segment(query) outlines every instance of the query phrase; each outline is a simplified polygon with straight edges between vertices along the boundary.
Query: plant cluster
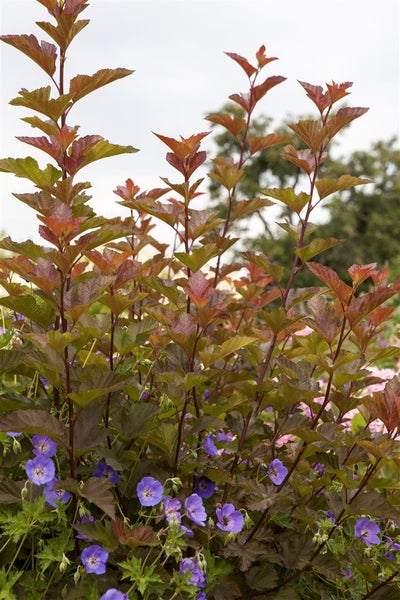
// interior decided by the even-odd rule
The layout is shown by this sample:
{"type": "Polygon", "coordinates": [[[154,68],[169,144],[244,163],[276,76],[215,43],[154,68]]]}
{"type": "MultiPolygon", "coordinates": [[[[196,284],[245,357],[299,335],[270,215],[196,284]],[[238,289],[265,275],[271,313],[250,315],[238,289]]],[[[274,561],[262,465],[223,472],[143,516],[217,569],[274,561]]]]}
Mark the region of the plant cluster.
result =
{"type": "Polygon", "coordinates": [[[0,432],[0,597],[5,600],[55,598],[97,600],[269,598],[279,600],[398,598],[400,577],[399,528],[400,381],[395,372],[380,372],[378,366],[397,355],[398,348],[380,344],[380,336],[394,309],[384,303],[399,292],[400,282],[388,283],[388,272],[374,264],[349,266],[347,280],[312,258],[340,242],[309,235],[316,230],[310,219],[316,206],[330,195],[369,181],[345,173],[333,180],[318,175],[332,138],[367,109],[333,106],[347,96],[350,83],[317,86],[301,82],[318,115],[290,126],[301,143],[282,146],[282,157],[303,173],[307,189],[282,188],[264,189],[255,198],[236,199],[246,160],[262,150],[288,141],[281,134],[249,135],[254,108],[284,77],[262,75],[272,60],[262,45],[251,61],[233,52],[228,54],[248,76],[248,91],[229,97],[244,110],[243,118],[224,113],[206,117],[234,137],[241,150],[237,161],[215,157],[208,175],[226,190],[226,215],[221,219],[214,210],[193,208],[204,181],[195,172],[208,158],[200,146],[207,132],[176,139],[156,134],[168,148],[167,161],[178,171],[178,181],[162,178],[165,187],[142,192],[130,178],[114,190],[128,216],[105,219],[89,206],[89,183],[75,178],[88,163],[133,150],[93,135],[81,136],[70,120],[75,104],[95,90],[132,73],[120,67],[65,79],[64,64],[70,43],[89,22],[78,17],[88,4],[82,0],[39,0],[55,21],[36,23],[53,41],[40,41],[33,35],[5,35],[1,39],[24,53],[50,77],[51,85],[30,91],[24,88],[11,103],[38,113],[22,119],[41,134],[19,139],[51,156],[52,162],[43,167],[33,157],[0,159],[0,170],[32,181],[36,191],[14,195],[36,212],[44,245],[1,239],[0,278],[2,297],[0,432]],[[274,199],[296,213],[296,223],[280,223],[297,246],[288,270],[259,253],[245,251],[235,264],[229,259],[234,221],[271,204],[274,199]],[[158,219],[170,227],[176,239],[170,248],[151,233],[158,219]],[[296,287],[297,272],[307,267],[321,283],[317,287],[296,287]]]}

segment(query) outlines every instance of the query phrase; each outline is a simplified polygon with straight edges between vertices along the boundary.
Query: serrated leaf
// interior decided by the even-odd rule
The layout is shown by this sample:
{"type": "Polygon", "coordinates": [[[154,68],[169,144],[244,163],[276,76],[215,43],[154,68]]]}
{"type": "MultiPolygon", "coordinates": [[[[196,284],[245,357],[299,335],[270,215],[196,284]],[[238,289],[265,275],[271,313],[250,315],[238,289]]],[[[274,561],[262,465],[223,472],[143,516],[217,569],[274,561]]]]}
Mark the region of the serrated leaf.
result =
{"type": "Polygon", "coordinates": [[[234,211],[236,219],[242,218],[248,215],[261,210],[266,207],[270,206],[274,204],[273,202],[259,197],[257,197],[247,200],[241,200],[236,203],[234,207],[234,211]]]}
{"type": "Polygon", "coordinates": [[[299,214],[309,201],[310,199],[310,195],[304,192],[296,193],[293,188],[269,188],[261,190],[263,194],[267,196],[278,200],[290,208],[298,214],[299,214]]]}
{"type": "Polygon", "coordinates": [[[80,490],[80,495],[98,507],[112,519],[115,519],[115,513],[114,498],[110,488],[114,487],[106,479],[97,477],[90,477],[80,490]]]}
{"type": "Polygon", "coordinates": [[[249,139],[249,150],[251,155],[255,154],[255,153],[270,147],[289,140],[289,136],[286,136],[275,133],[271,133],[263,136],[254,136],[249,139]]]}
{"type": "Polygon", "coordinates": [[[114,551],[118,546],[118,541],[107,521],[105,525],[98,521],[93,522],[75,523],[73,526],[75,530],[82,534],[83,534],[95,542],[99,543],[100,545],[110,552],[114,551]]]}
{"type": "Polygon", "coordinates": [[[102,139],[104,140],[99,141],[93,146],[84,154],[82,162],[76,170],[77,171],[84,167],[92,162],[105,158],[128,153],[135,153],[139,150],[131,146],[124,146],[110,143],[108,140],[102,139]]]}
{"type": "Polygon", "coordinates": [[[51,119],[56,122],[71,104],[71,96],[67,94],[64,94],[54,99],[50,99],[51,87],[48,86],[30,91],[24,88],[20,90],[19,96],[11,100],[9,104],[16,106],[22,106],[38,112],[47,116],[51,119]]]}
{"type": "Polygon", "coordinates": [[[127,411],[119,411],[113,418],[113,424],[120,434],[123,440],[130,440],[136,436],[144,433],[148,430],[148,426],[153,427],[156,423],[156,416],[159,412],[159,407],[157,405],[146,402],[137,402],[132,404],[127,411]]]}
{"type": "Polygon", "coordinates": [[[225,52],[225,54],[239,64],[243,70],[244,70],[248,77],[252,77],[250,76],[257,72],[257,68],[250,64],[246,58],[238,54],[229,52],[225,52]]]}
{"type": "Polygon", "coordinates": [[[55,310],[55,306],[50,300],[42,298],[38,296],[26,295],[16,296],[0,297],[0,305],[8,307],[18,314],[22,314],[26,318],[32,321],[44,329],[48,329],[54,321],[56,312],[55,310]]]}
{"type": "Polygon", "coordinates": [[[33,434],[43,434],[57,440],[62,440],[64,433],[64,427],[57,418],[52,415],[47,411],[39,410],[31,410],[21,410],[13,411],[4,416],[0,417],[0,431],[12,431],[33,434]]]}
{"type": "Polygon", "coordinates": [[[225,113],[222,114],[218,113],[213,113],[204,117],[208,120],[213,123],[219,124],[226,128],[229,132],[236,136],[245,129],[246,125],[246,121],[244,119],[225,113]]]}
{"type": "Polygon", "coordinates": [[[56,68],[57,51],[56,46],[48,42],[44,41],[39,42],[34,35],[21,34],[23,35],[4,35],[0,37],[1,40],[19,50],[30,58],[44,70],[50,77],[54,75],[56,68]]]}
{"type": "Polygon", "coordinates": [[[34,183],[39,187],[52,186],[56,181],[62,177],[62,172],[49,163],[44,170],[39,168],[38,162],[33,157],[19,158],[14,159],[10,157],[11,158],[0,159],[0,171],[5,172],[12,173],[19,177],[28,179],[34,183]]]}
{"type": "Polygon", "coordinates": [[[173,465],[175,457],[178,438],[178,424],[173,424],[165,422],[162,422],[157,429],[146,435],[145,438],[148,443],[157,447],[162,453],[163,458],[167,460],[169,467],[173,465]]]}
{"type": "Polygon", "coordinates": [[[48,22],[36,22],[37,25],[51,37],[64,52],[65,52],[71,42],[74,38],[90,21],[87,19],[74,22],[76,15],[69,15],[64,12],[58,20],[57,27],[48,22]]]}
{"type": "Polygon", "coordinates": [[[333,179],[323,178],[316,180],[316,186],[320,199],[322,199],[332,194],[345,189],[359,185],[363,185],[369,183],[373,183],[373,180],[369,179],[360,178],[349,175],[342,175],[337,179],[333,179]]]}
{"type": "Polygon", "coordinates": [[[121,68],[110,69],[109,67],[104,69],[101,69],[92,75],[88,75],[80,74],[71,79],[69,90],[74,102],[97,89],[117,80],[132,74],[134,71],[129,69],[121,68]]]}
{"type": "Polygon", "coordinates": [[[206,245],[193,249],[190,254],[183,252],[175,252],[174,256],[183,264],[188,267],[191,271],[195,272],[198,271],[213,258],[217,256],[220,253],[218,249],[215,244],[206,244],[206,245]]]}
{"type": "Polygon", "coordinates": [[[8,504],[17,503],[21,502],[21,492],[26,482],[24,481],[14,481],[10,479],[0,478],[0,504],[8,504]]]}
{"type": "Polygon", "coordinates": [[[306,262],[311,258],[323,252],[328,249],[333,247],[341,243],[342,241],[335,238],[329,238],[325,239],[319,238],[315,238],[308,244],[300,248],[296,249],[296,253],[304,264],[306,262]]]}
{"type": "Polygon", "coordinates": [[[232,354],[254,342],[257,341],[258,338],[246,336],[236,336],[223,342],[221,346],[217,347],[212,347],[200,352],[201,357],[205,367],[207,367],[216,362],[232,354]]]}

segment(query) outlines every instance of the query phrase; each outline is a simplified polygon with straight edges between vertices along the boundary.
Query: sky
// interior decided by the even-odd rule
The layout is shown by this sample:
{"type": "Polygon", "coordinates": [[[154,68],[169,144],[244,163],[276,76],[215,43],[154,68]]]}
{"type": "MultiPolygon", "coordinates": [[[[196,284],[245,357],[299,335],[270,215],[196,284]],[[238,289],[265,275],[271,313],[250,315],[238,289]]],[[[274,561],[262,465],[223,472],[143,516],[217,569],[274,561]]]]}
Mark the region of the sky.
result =
{"type": "MultiPolygon", "coordinates": [[[[69,48],[66,72],[69,79],[79,73],[92,74],[100,68],[123,67],[136,70],[134,74],[99,90],[81,100],[70,114],[69,125],[80,125],[80,134],[99,134],[112,142],[139,148],[139,153],[105,159],[82,170],[77,180],[91,180],[93,198],[90,202],[96,212],[109,217],[127,213],[117,204],[118,198],[112,191],[129,177],[144,190],[163,186],[160,175],[179,182],[179,175],[165,161],[166,148],[152,131],[172,137],[185,136],[210,130],[210,123],[204,119],[205,114],[219,110],[232,93],[248,91],[247,77],[238,65],[226,56],[224,52],[237,52],[252,61],[258,48],[264,43],[268,55],[280,57],[264,69],[265,76],[284,75],[288,80],[271,90],[259,105],[258,112],[266,114],[277,124],[313,112],[314,107],[297,80],[320,85],[333,80],[337,82],[353,81],[352,95],[347,98],[349,106],[370,106],[369,112],[354,122],[347,132],[340,136],[340,143],[335,152],[345,156],[355,150],[365,150],[375,141],[400,135],[400,3],[396,0],[125,0],[89,0],[89,6],[80,17],[92,21],[75,39],[69,48]]],[[[0,157],[33,155],[43,165],[49,162],[32,148],[16,140],[15,135],[41,135],[19,119],[30,114],[28,110],[8,105],[22,87],[32,90],[49,84],[46,74],[25,56],[7,44],[0,43],[0,157]]],[[[32,192],[33,184],[0,172],[0,231],[18,241],[28,238],[41,242],[36,230],[39,224],[33,211],[12,196],[12,192],[32,192]]],[[[33,33],[40,39],[48,39],[34,21],[52,20],[45,8],[35,0],[0,0],[0,34],[33,33]]],[[[214,148],[210,135],[205,144],[211,155],[214,148]]],[[[201,189],[206,193],[206,181],[201,189]]]]}

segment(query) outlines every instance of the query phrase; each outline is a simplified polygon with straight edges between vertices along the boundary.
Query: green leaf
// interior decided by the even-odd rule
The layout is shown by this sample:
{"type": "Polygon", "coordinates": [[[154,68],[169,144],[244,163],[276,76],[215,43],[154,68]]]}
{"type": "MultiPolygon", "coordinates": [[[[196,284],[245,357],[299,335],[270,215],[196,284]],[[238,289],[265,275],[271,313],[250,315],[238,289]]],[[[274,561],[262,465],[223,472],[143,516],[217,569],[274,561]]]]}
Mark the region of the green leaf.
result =
{"type": "Polygon", "coordinates": [[[161,450],[163,458],[167,460],[170,467],[172,467],[175,457],[178,438],[178,424],[173,424],[165,422],[161,422],[158,428],[145,436],[146,441],[161,450]]]}
{"type": "Polygon", "coordinates": [[[62,177],[62,172],[49,163],[45,169],[40,169],[37,161],[31,157],[27,157],[25,158],[10,158],[0,159],[0,171],[14,174],[18,177],[29,179],[39,187],[53,186],[56,181],[62,177]]]}
{"type": "Polygon", "coordinates": [[[45,87],[30,91],[24,88],[19,91],[20,96],[19,96],[11,100],[9,104],[16,106],[23,106],[47,116],[51,119],[56,122],[61,116],[71,105],[71,96],[67,94],[63,94],[55,99],[50,99],[51,90],[51,86],[45,87]]]}
{"type": "Polygon", "coordinates": [[[57,27],[48,22],[36,22],[37,25],[51,37],[64,52],[65,52],[73,39],[90,21],[87,19],[74,22],[76,15],[72,14],[68,14],[64,12],[58,20],[57,27]]]}
{"type": "Polygon", "coordinates": [[[174,256],[182,263],[186,266],[193,272],[199,271],[209,260],[219,255],[220,252],[215,243],[211,243],[192,250],[190,254],[183,252],[175,252],[174,256]]]}
{"type": "Polygon", "coordinates": [[[107,520],[104,525],[98,521],[93,522],[79,523],[74,524],[74,529],[92,539],[93,541],[98,543],[108,551],[111,552],[115,550],[118,546],[118,541],[112,531],[109,523],[107,520]]]}
{"type": "Polygon", "coordinates": [[[276,199],[280,201],[291,209],[299,215],[301,211],[306,205],[310,199],[310,195],[304,192],[296,193],[293,188],[267,188],[260,191],[267,196],[276,199]]]}
{"type": "Polygon", "coordinates": [[[7,307],[19,314],[22,314],[27,319],[32,321],[44,329],[48,329],[54,321],[55,317],[55,308],[53,304],[50,300],[44,299],[38,296],[28,295],[11,296],[0,298],[0,305],[7,307]]]}
{"type": "Polygon", "coordinates": [[[342,243],[343,240],[339,240],[335,238],[321,239],[323,238],[315,238],[307,245],[297,249],[296,253],[304,264],[308,260],[317,255],[330,248],[342,243]]]}
{"type": "Polygon", "coordinates": [[[120,435],[123,440],[130,440],[136,436],[147,431],[149,427],[154,428],[156,424],[155,418],[160,409],[157,405],[146,402],[136,402],[130,406],[128,411],[119,410],[113,417],[112,425],[117,429],[120,435]]]}
{"type": "Polygon", "coordinates": [[[236,336],[223,342],[221,346],[208,348],[205,350],[199,353],[203,362],[205,367],[208,367],[214,363],[232,354],[254,342],[257,341],[258,338],[246,336],[236,336]]]}
{"type": "Polygon", "coordinates": [[[92,162],[105,158],[128,153],[134,153],[139,151],[132,146],[123,146],[111,143],[105,139],[98,142],[93,146],[84,154],[82,163],[80,165],[76,170],[77,171],[84,167],[92,162]]]}
{"type": "Polygon", "coordinates": [[[322,199],[334,193],[342,190],[348,188],[369,183],[373,183],[373,180],[369,179],[360,178],[349,175],[341,175],[338,179],[334,179],[322,178],[317,180],[316,185],[320,199],[322,199]]]}

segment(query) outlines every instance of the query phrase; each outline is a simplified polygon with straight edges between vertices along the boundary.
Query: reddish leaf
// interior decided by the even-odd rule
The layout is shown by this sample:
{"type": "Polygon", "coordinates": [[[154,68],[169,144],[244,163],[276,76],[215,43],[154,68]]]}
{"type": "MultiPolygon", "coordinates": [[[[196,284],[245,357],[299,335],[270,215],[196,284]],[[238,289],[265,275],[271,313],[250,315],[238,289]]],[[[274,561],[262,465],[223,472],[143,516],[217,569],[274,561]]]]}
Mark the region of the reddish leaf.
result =
{"type": "Polygon", "coordinates": [[[22,35],[5,35],[0,37],[1,40],[10,45],[16,48],[33,60],[37,64],[51,77],[55,72],[56,68],[57,48],[52,44],[42,40],[40,44],[36,37],[37,36],[24,34],[22,35]]]}
{"type": "Polygon", "coordinates": [[[346,305],[353,294],[353,288],[344,283],[339,277],[337,273],[328,267],[315,262],[308,261],[307,265],[311,272],[328,285],[342,303],[346,305]]]}
{"type": "Polygon", "coordinates": [[[313,152],[315,152],[324,146],[325,134],[318,120],[300,120],[299,122],[294,124],[290,124],[289,126],[306,144],[313,152]]]}
{"type": "Polygon", "coordinates": [[[329,106],[330,102],[330,96],[328,92],[324,92],[323,88],[320,86],[313,85],[305,82],[299,81],[300,85],[306,90],[308,96],[314,103],[317,107],[321,113],[329,106]]]}
{"type": "Polygon", "coordinates": [[[17,410],[0,417],[0,431],[11,431],[22,432],[32,434],[43,434],[57,440],[62,440],[64,433],[64,428],[59,420],[47,411],[41,410],[17,410]]]}
{"type": "Polygon", "coordinates": [[[74,102],[95,90],[114,81],[132,74],[135,71],[123,68],[118,68],[114,69],[102,69],[91,75],[78,75],[72,79],[71,78],[69,92],[74,102]]]}
{"type": "Polygon", "coordinates": [[[350,94],[351,93],[346,91],[350,87],[354,84],[351,82],[345,82],[340,84],[336,84],[333,80],[331,84],[326,84],[329,92],[331,104],[333,104],[342,98],[350,94]]]}
{"type": "Polygon", "coordinates": [[[264,136],[258,137],[251,137],[249,140],[249,150],[251,155],[259,151],[278,144],[288,140],[288,136],[284,136],[276,133],[271,133],[264,136]]]}
{"type": "Polygon", "coordinates": [[[326,128],[329,139],[332,139],[339,131],[352,122],[352,121],[366,113],[370,109],[359,107],[346,107],[338,110],[335,116],[331,117],[328,121],[325,127],[326,128]]]}
{"type": "Polygon", "coordinates": [[[113,519],[115,518],[114,498],[111,490],[112,486],[107,479],[96,477],[90,477],[86,482],[80,491],[80,495],[98,507],[105,513],[113,519]]]}
{"type": "Polygon", "coordinates": [[[263,46],[262,44],[256,53],[256,58],[260,69],[270,62],[274,61],[279,59],[276,57],[267,57],[265,53],[266,49],[264,44],[263,46]]]}
{"type": "Polygon", "coordinates": [[[49,120],[44,121],[37,116],[31,117],[25,117],[21,118],[21,120],[31,125],[32,127],[37,128],[49,136],[58,134],[59,130],[57,126],[53,121],[49,120]]]}
{"type": "Polygon", "coordinates": [[[240,132],[244,130],[246,126],[246,122],[244,119],[224,113],[225,114],[213,113],[206,116],[205,118],[210,121],[214,123],[222,125],[224,127],[231,133],[236,137],[237,137],[240,132]]]}
{"type": "Polygon", "coordinates": [[[58,20],[57,27],[48,22],[36,22],[37,25],[51,37],[64,52],[66,51],[69,45],[74,38],[83,28],[89,24],[90,20],[85,20],[75,21],[75,15],[68,16],[64,13],[58,20]]]}
{"type": "Polygon", "coordinates": [[[251,93],[254,104],[259,101],[263,97],[264,97],[269,90],[286,80],[286,78],[281,76],[272,76],[268,78],[262,83],[252,88],[251,93]]]}
{"type": "Polygon", "coordinates": [[[207,305],[208,302],[214,291],[212,286],[204,275],[201,271],[198,271],[189,277],[188,285],[185,289],[185,291],[198,308],[202,308],[207,305]]]}
{"type": "Polygon", "coordinates": [[[128,545],[132,548],[140,546],[150,546],[157,545],[158,539],[153,529],[149,526],[145,525],[132,528],[127,528],[123,521],[117,518],[112,521],[112,530],[114,534],[118,539],[120,543],[128,545]]]}
{"type": "Polygon", "coordinates": [[[32,146],[47,153],[58,162],[62,159],[62,153],[60,145],[57,140],[51,141],[47,138],[43,136],[37,137],[17,136],[16,139],[32,146]]]}
{"type": "MultiPolygon", "coordinates": [[[[282,157],[296,165],[303,170],[309,175],[316,169],[317,165],[315,154],[309,149],[296,150],[296,149],[293,145],[289,144],[284,149],[282,153],[282,157]]],[[[319,159],[319,163],[326,158],[327,154],[323,153],[319,159]]]]}
{"type": "Polygon", "coordinates": [[[374,418],[379,418],[385,425],[389,433],[400,429],[400,382],[397,376],[387,382],[383,392],[374,392],[371,396],[366,398],[363,403],[374,418]]]}
{"type": "Polygon", "coordinates": [[[239,64],[246,73],[249,78],[252,75],[257,72],[257,69],[248,62],[247,59],[235,53],[225,52],[225,54],[239,64]]]}
{"type": "Polygon", "coordinates": [[[314,329],[320,332],[324,339],[330,344],[331,344],[340,330],[342,323],[342,316],[337,314],[337,311],[334,303],[329,301],[323,296],[315,296],[309,300],[307,304],[310,311],[313,316],[313,321],[307,321],[307,324],[311,326],[314,329]]]}
{"type": "Polygon", "coordinates": [[[155,135],[169,147],[180,161],[184,160],[186,158],[193,156],[197,151],[199,149],[201,140],[209,134],[209,132],[205,132],[203,133],[195,134],[187,138],[180,136],[182,140],[177,140],[160,134],[154,133],[155,135]]]}
{"type": "Polygon", "coordinates": [[[251,112],[251,111],[254,107],[254,100],[251,96],[250,92],[246,92],[248,93],[233,94],[229,96],[229,100],[230,99],[240,105],[245,111],[247,113],[251,112]]]}
{"type": "Polygon", "coordinates": [[[353,283],[358,286],[362,283],[369,277],[376,272],[377,263],[370,263],[372,264],[360,265],[354,264],[347,270],[352,279],[353,283]]]}

